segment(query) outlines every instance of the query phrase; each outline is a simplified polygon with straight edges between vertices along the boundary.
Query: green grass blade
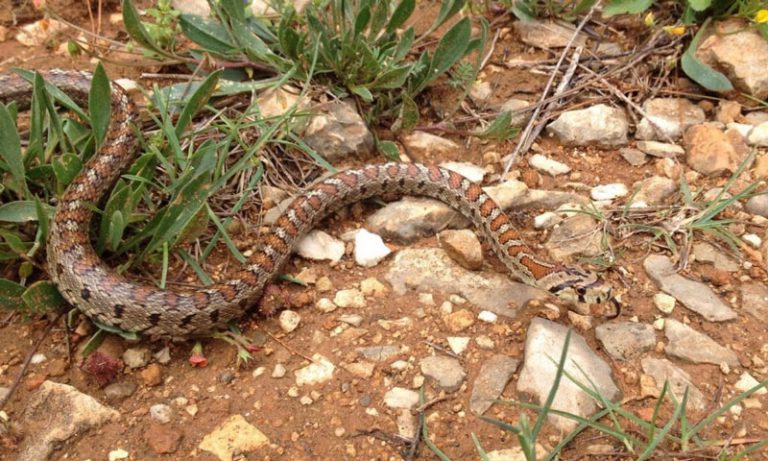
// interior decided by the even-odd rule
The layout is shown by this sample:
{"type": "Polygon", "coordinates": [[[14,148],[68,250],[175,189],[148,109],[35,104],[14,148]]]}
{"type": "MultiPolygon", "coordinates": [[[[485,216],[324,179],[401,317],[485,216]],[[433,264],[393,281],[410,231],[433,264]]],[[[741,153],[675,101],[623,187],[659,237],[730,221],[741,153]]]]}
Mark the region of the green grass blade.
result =
{"type": "Polygon", "coordinates": [[[26,198],[29,196],[26,180],[24,162],[21,150],[21,142],[13,118],[5,105],[0,104],[0,158],[6,166],[14,180],[14,185],[17,190],[19,196],[26,198]]]}
{"type": "Polygon", "coordinates": [[[110,122],[112,108],[111,105],[111,93],[110,82],[100,61],[94,72],[88,99],[91,126],[93,130],[96,142],[97,149],[104,141],[110,122]]]}

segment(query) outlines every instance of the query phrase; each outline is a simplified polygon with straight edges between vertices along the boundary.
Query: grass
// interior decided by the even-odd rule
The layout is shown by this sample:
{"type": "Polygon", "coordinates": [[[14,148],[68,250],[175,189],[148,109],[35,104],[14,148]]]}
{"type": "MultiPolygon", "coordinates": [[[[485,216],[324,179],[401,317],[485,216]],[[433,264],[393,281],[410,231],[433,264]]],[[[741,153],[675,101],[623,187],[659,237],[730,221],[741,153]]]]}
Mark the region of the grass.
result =
{"type": "MultiPolygon", "coordinates": [[[[570,329],[566,336],[559,361],[552,360],[557,369],[554,380],[546,399],[542,405],[518,401],[497,401],[502,404],[515,406],[537,413],[533,426],[525,413],[521,411],[517,425],[482,415],[480,419],[504,431],[514,433],[525,459],[530,461],[541,460],[548,461],[558,459],[573,440],[586,429],[591,429],[605,438],[615,440],[624,450],[619,456],[641,461],[660,455],[681,458],[707,457],[711,459],[738,461],[768,445],[768,439],[753,443],[734,443],[733,437],[722,439],[707,439],[704,433],[719,417],[727,413],[734,406],[768,386],[768,379],[736,396],[696,422],[690,420],[687,387],[681,398],[676,398],[665,381],[653,407],[649,422],[617,403],[613,402],[598,392],[596,386],[580,366],[575,364],[582,376],[581,380],[565,370],[571,334],[570,329]],[[588,418],[552,408],[552,404],[564,377],[573,382],[602,409],[588,418]],[[576,428],[561,437],[560,441],[546,454],[537,453],[537,447],[546,419],[550,414],[573,420],[577,423],[576,428]],[[661,413],[671,413],[665,421],[661,413]]],[[[428,448],[442,461],[450,461],[449,457],[430,439],[423,413],[420,417],[422,433],[428,448]]],[[[470,433],[480,458],[485,461],[489,459],[481,441],[475,433],[470,433]]]]}

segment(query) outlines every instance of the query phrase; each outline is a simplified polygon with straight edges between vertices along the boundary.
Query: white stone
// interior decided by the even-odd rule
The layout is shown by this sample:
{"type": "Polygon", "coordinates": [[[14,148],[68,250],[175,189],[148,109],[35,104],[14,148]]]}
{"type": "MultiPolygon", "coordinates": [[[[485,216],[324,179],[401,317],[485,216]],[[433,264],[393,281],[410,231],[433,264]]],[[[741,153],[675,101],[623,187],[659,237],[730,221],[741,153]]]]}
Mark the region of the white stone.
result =
{"type": "Polygon", "coordinates": [[[548,132],[557,136],[561,142],[567,145],[589,145],[594,144],[607,147],[614,147],[626,144],[629,125],[626,114],[623,109],[611,107],[604,104],[599,104],[588,108],[562,112],[558,118],[547,127],[548,132]]]}
{"type": "Polygon", "coordinates": [[[446,169],[457,173],[474,183],[482,183],[484,176],[486,172],[485,169],[477,165],[467,162],[444,162],[438,165],[446,169]]]}
{"type": "Polygon", "coordinates": [[[39,353],[37,353],[32,356],[30,360],[30,364],[34,365],[39,364],[47,360],[47,358],[45,354],[39,353]]]}
{"type": "Polygon", "coordinates": [[[727,129],[732,129],[738,132],[745,138],[749,141],[749,136],[754,128],[754,126],[750,124],[745,124],[741,123],[731,122],[726,125],[727,129]]]}
{"type": "Polygon", "coordinates": [[[653,324],[652,324],[655,330],[659,331],[663,331],[665,327],[665,319],[663,318],[659,318],[655,320],[654,320],[653,324]]]}
{"type": "Polygon", "coordinates": [[[534,228],[539,229],[547,229],[553,227],[563,220],[555,213],[550,211],[548,211],[534,217],[534,228]]]}
{"type": "Polygon", "coordinates": [[[382,238],[378,235],[370,232],[364,229],[361,229],[355,233],[355,245],[354,254],[356,263],[363,267],[374,267],[391,253],[391,249],[385,245],[382,238]]]}
{"type": "Polygon", "coordinates": [[[384,403],[388,408],[403,409],[410,409],[416,406],[419,402],[419,393],[411,390],[399,387],[394,387],[388,391],[384,396],[384,403]]]}
{"type": "Polygon", "coordinates": [[[761,146],[763,147],[768,146],[768,122],[764,122],[754,127],[747,138],[749,144],[755,146],[761,146]]]}
{"type": "MultiPolygon", "coordinates": [[[[741,392],[746,392],[759,384],[759,381],[756,379],[749,373],[745,371],[740,376],[738,380],[734,385],[735,389],[741,392]]],[[[763,395],[768,394],[768,390],[765,386],[754,392],[754,395],[763,395]]]]}
{"type": "Polygon", "coordinates": [[[298,326],[301,320],[300,316],[297,312],[290,310],[285,310],[280,313],[279,318],[279,324],[282,329],[287,333],[294,331],[298,326]]]}
{"type": "Polygon", "coordinates": [[[741,238],[751,246],[757,249],[761,248],[762,240],[758,235],[751,233],[747,234],[744,234],[741,238]]]}
{"type": "Polygon", "coordinates": [[[490,311],[484,310],[478,314],[478,319],[485,322],[490,323],[495,323],[498,319],[498,315],[490,311]]]}
{"type": "Polygon", "coordinates": [[[535,169],[546,173],[555,176],[569,173],[571,171],[571,167],[565,164],[540,154],[535,154],[529,158],[528,162],[531,167],[535,169]]]}
{"type": "Polygon", "coordinates": [[[164,424],[170,422],[173,415],[172,410],[168,405],[162,404],[156,404],[151,406],[149,410],[151,418],[159,423],[164,424]]]}
{"type": "Polygon", "coordinates": [[[296,377],[296,384],[299,386],[320,384],[329,381],[333,376],[335,365],[327,358],[320,354],[317,353],[312,356],[313,363],[297,370],[294,373],[296,377]]]}
{"type": "Polygon", "coordinates": [[[673,297],[665,293],[656,293],[653,298],[654,303],[657,308],[662,312],[666,314],[671,314],[675,307],[676,299],[673,297]]]}
{"type": "Polygon", "coordinates": [[[111,461],[116,461],[124,459],[127,459],[129,456],[129,452],[123,449],[119,448],[118,449],[110,451],[108,454],[108,460],[111,461]]]}
{"type": "Polygon", "coordinates": [[[496,345],[493,339],[486,335],[480,335],[475,338],[475,341],[480,348],[486,350],[490,350],[495,349],[496,345]]]}
{"type": "Polygon", "coordinates": [[[308,235],[300,240],[297,245],[296,252],[301,256],[308,259],[319,260],[329,260],[333,262],[338,262],[343,256],[345,252],[345,247],[343,242],[322,231],[316,230],[312,230],[308,235]]]}
{"type": "Polygon", "coordinates": [[[362,308],[366,306],[366,302],[362,292],[356,289],[347,289],[338,291],[335,296],[333,302],[338,306],[344,308],[350,307],[355,308],[362,308]]]}
{"type": "Polygon", "coordinates": [[[284,377],[287,372],[286,367],[281,363],[277,363],[275,366],[271,375],[274,378],[278,379],[284,377]]]}
{"type": "Polygon", "coordinates": [[[622,197],[628,194],[627,186],[621,183],[613,183],[593,187],[590,191],[591,198],[595,200],[612,200],[619,197],[622,197]]]}
{"type": "Polygon", "coordinates": [[[467,348],[469,344],[470,338],[468,337],[447,337],[448,344],[451,351],[460,356],[467,348]]]}
{"type": "Polygon", "coordinates": [[[332,302],[329,298],[321,298],[315,303],[315,307],[322,312],[327,313],[332,312],[337,309],[338,306],[332,302]]]}

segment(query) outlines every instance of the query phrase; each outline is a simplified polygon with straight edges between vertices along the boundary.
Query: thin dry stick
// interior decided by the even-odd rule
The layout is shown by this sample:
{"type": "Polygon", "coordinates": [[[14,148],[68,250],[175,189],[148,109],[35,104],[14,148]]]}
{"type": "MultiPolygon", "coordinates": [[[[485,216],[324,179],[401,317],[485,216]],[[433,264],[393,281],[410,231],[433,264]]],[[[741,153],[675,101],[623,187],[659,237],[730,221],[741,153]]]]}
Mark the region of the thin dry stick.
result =
{"type": "Polygon", "coordinates": [[[291,353],[291,354],[302,357],[311,362],[311,363],[315,363],[314,359],[294,349],[288,345],[283,341],[267,330],[262,328],[261,328],[265,333],[267,335],[272,339],[283,347],[291,353]]]}
{"type": "Polygon", "coordinates": [[[64,312],[60,311],[54,320],[49,323],[43,334],[35,343],[30,351],[29,351],[17,376],[4,398],[0,402],[0,410],[4,408],[6,404],[11,398],[17,389],[31,362],[32,358],[42,343],[47,337],[53,327],[59,320],[63,316],[64,312]]]}
{"type": "Polygon", "coordinates": [[[512,166],[516,162],[517,158],[533,129],[541,109],[541,103],[547,96],[553,84],[557,74],[564,61],[566,56],[580,32],[593,15],[596,9],[602,2],[598,0],[591,8],[576,28],[574,32],[562,53],[547,83],[539,101],[539,105],[532,115],[515,149],[506,164],[503,172],[502,177],[506,176],[512,166]]]}

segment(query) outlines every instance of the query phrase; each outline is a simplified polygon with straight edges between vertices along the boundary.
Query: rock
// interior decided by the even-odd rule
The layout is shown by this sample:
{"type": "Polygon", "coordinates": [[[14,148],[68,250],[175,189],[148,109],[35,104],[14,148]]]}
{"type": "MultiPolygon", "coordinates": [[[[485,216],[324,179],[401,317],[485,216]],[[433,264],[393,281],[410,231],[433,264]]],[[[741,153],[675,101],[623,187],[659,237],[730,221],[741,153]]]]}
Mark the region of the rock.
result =
{"type": "Polygon", "coordinates": [[[334,302],[327,298],[321,298],[315,303],[315,307],[319,310],[324,313],[329,313],[335,311],[338,307],[334,302]]]}
{"type": "Polygon", "coordinates": [[[719,122],[727,125],[727,124],[735,122],[741,115],[741,105],[736,101],[725,100],[721,100],[718,104],[716,115],[716,120],[719,122]]]}
{"type": "Polygon", "coordinates": [[[375,364],[370,362],[356,362],[344,365],[344,369],[357,378],[366,379],[370,378],[373,374],[375,369],[375,364]]]}
{"type": "Polygon", "coordinates": [[[688,127],[704,122],[706,118],[704,112],[700,107],[685,99],[671,98],[656,98],[647,100],[643,105],[643,109],[647,116],[643,118],[637,126],[636,137],[642,140],[657,140],[678,139],[688,127]]]}
{"type": "Polygon", "coordinates": [[[283,310],[279,315],[278,321],[281,328],[284,332],[289,333],[295,330],[299,325],[301,320],[301,316],[297,312],[290,310],[283,310]]]}
{"type": "Polygon", "coordinates": [[[232,415],[218,426],[210,433],[206,435],[198,446],[199,449],[212,453],[222,461],[233,461],[235,454],[240,455],[257,449],[270,443],[269,439],[257,428],[247,422],[243,416],[239,415],[232,415]]]}
{"type": "Polygon", "coordinates": [[[412,157],[429,159],[428,158],[436,157],[450,156],[461,150],[460,146],[454,142],[444,138],[428,133],[421,131],[415,131],[403,138],[403,143],[407,151],[412,157]]]}
{"type": "MultiPolygon", "coordinates": [[[[494,450],[486,453],[488,461],[527,461],[528,459],[520,446],[506,449],[494,450]]],[[[536,454],[543,454],[548,451],[541,446],[542,445],[536,444],[536,454]]]]}
{"type": "Polygon", "coordinates": [[[35,461],[49,459],[49,456],[58,445],[73,440],[78,434],[82,434],[113,419],[119,418],[119,413],[113,409],[102,405],[95,399],[78,391],[74,387],[45,380],[37,391],[32,394],[25,406],[21,421],[25,433],[33,436],[25,437],[19,449],[18,461],[35,461]]]}
{"type": "Polygon", "coordinates": [[[446,325],[451,332],[456,333],[463,331],[472,326],[475,322],[475,318],[471,311],[462,308],[461,310],[448,314],[444,319],[446,325]]]}
{"type": "Polygon", "coordinates": [[[469,344],[470,338],[468,337],[458,337],[452,336],[446,338],[448,344],[451,351],[458,355],[463,354],[466,350],[469,344]]]}
{"type": "Polygon", "coordinates": [[[687,149],[687,164],[695,170],[706,175],[715,175],[734,172],[747,156],[749,152],[746,142],[742,135],[734,130],[728,130],[724,132],[710,125],[702,124],[692,126],[685,131],[684,141],[687,149]]]}
{"type": "Polygon", "coordinates": [[[732,367],[739,366],[738,356],[731,350],[718,344],[708,336],[695,330],[688,326],[673,319],[667,319],[665,323],[665,334],[669,342],[665,349],[667,355],[689,361],[695,363],[709,363],[717,365],[724,363],[732,367]]]}
{"type": "Polygon", "coordinates": [[[104,390],[105,399],[110,402],[119,402],[131,396],[137,388],[137,385],[131,382],[120,382],[118,383],[113,383],[105,387],[104,390]]]}
{"type": "Polygon", "coordinates": [[[395,257],[386,276],[395,294],[402,295],[409,289],[414,289],[419,292],[438,290],[448,293],[458,294],[479,308],[509,317],[514,317],[520,309],[532,299],[545,299],[547,294],[543,291],[521,283],[512,282],[508,276],[495,273],[479,273],[466,270],[453,261],[444,250],[432,248],[401,249],[395,257]]]}
{"type": "Polygon", "coordinates": [[[669,390],[679,402],[681,402],[687,388],[688,392],[688,399],[689,403],[694,409],[703,410],[706,404],[706,399],[699,389],[692,383],[690,375],[681,369],[672,364],[669,360],[646,357],[641,360],[641,365],[644,373],[652,378],[655,387],[654,391],[651,395],[658,397],[665,383],[669,385],[669,390]]]}
{"type": "Polygon", "coordinates": [[[706,284],[688,279],[676,273],[672,262],[668,257],[660,255],[650,255],[645,260],[643,264],[646,272],[659,288],[674,297],[689,309],[700,314],[707,320],[717,322],[731,320],[737,317],[736,313],[726,305],[720,299],[706,284]]]}
{"type": "Polygon", "coordinates": [[[360,284],[360,290],[364,296],[384,297],[389,291],[389,288],[387,287],[375,278],[371,277],[372,278],[364,279],[360,284]]]}
{"type": "Polygon", "coordinates": [[[625,184],[619,183],[614,183],[610,184],[600,185],[593,187],[590,191],[590,195],[595,201],[612,200],[616,198],[622,197],[628,194],[628,190],[625,184]]]}
{"type": "Polygon", "coordinates": [[[281,363],[277,363],[274,367],[272,372],[271,377],[277,379],[283,378],[286,375],[287,371],[285,366],[281,363]]]}
{"type": "Polygon", "coordinates": [[[510,112],[511,114],[510,126],[515,127],[522,127],[528,120],[531,113],[525,110],[532,104],[525,100],[514,98],[510,98],[499,107],[499,112],[510,112]]]}
{"type": "Polygon", "coordinates": [[[749,199],[746,203],[745,208],[746,211],[752,214],[764,217],[768,217],[768,195],[755,195],[749,199]]]}
{"type": "Polygon", "coordinates": [[[481,184],[486,173],[485,169],[480,166],[467,162],[443,162],[438,166],[457,173],[466,178],[471,182],[481,184]]]}
{"type": "Polygon", "coordinates": [[[303,238],[298,243],[296,247],[296,253],[305,258],[315,260],[329,260],[333,262],[337,262],[344,256],[345,250],[345,246],[343,242],[320,230],[312,230],[303,238]]]}
{"type": "Polygon", "coordinates": [[[695,243],[693,247],[693,254],[697,262],[706,262],[713,263],[716,270],[731,272],[737,272],[740,268],[739,262],[734,259],[707,242],[695,243]]]}
{"type": "Polygon", "coordinates": [[[647,157],[645,153],[637,149],[624,147],[619,150],[620,155],[629,163],[633,166],[641,166],[647,162],[647,157]]]}
{"type": "Polygon", "coordinates": [[[626,114],[623,109],[615,108],[603,104],[599,104],[588,108],[563,112],[558,118],[547,127],[548,133],[555,135],[564,145],[575,146],[597,145],[604,147],[615,147],[627,144],[627,134],[629,126],[626,114]]]}
{"type": "Polygon", "coordinates": [[[308,106],[307,99],[300,100],[300,90],[287,84],[280,87],[267,90],[263,92],[257,97],[256,102],[262,117],[267,118],[277,118],[282,116],[296,105],[299,110],[306,110],[308,106]]]}
{"type": "Polygon", "coordinates": [[[19,31],[15,37],[16,41],[27,47],[37,47],[45,45],[51,38],[67,29],[67,25],[60,21],[53,19],[45,18],[19,27],[19,31]]]}
{"type": "Polygon", "coordinates": [[[477,377],[474,381],[469,403],[470,410],[477,415],[481,415],[486,412],[501,395],[512,376],[517,369],[519,362],[518,360],[501,354],[496,354],[486,361],[481,367],[477,377]]]}
{"type": "Polygon", "coordinates": [[[297,370],[294,373],[296,377],[296,384],[299,386],[321,384],[330,380],[333,376],[335,369],[335,365],[328,359],[321,354],[315,353],[312,357],[313,363],[297,370]]]}
{"type": "Polygon", "coordinates": [[[143,367],[147,365],[151,357],[151,353],[149,349],[141,347],[143,348],[132,348],[125,350],[122,356],[122,359],[125,365],[129,368],[134,369],[143,367]]]}
{"type": "Polygon", "coordinates": [[[387,391],[384,397],[384,403],[387,407],[397,409],[411,409],[417,406],[419,402],[419,393],[411,390],[399,387],[395,387],[387,391]]]}
{"type": "Polygon", "coordinates": [[[524,182],[515,180],[507,180],[496,186],[489,186],[482,189],[486,192],[498,206],[505,210],[515,207],[516,209],[519,204],[528,194],[528,187],[524,182]]]}
{"type": "Polygon", "coordinates": [[[405,197],[401,200],[389,204],[372,214],[366,221],[366,225],[374,232],[383,236],[388,239],[404,243],[410,243],[420,238],[433,235],[446,228],[463,228],[468,225],[469,221],[447,205],[437,200],[426,198],[405,197]]]}
{"type": "Polygon", "coordinates": [[[334,297],[333,303],[338,306],[344,308],[363,308],[366,306],[366,302],[362,292],[356,289],[339,290],[334,297]]]}
{"type": "Polygon", "coordinates": [[[365,267],[372,267],[377,265],[392,252],[390,248],[385,245],[381,237],[364,229],[360,229],[355,234],[355,241],[354,255],[356,263],[360,266],[365,267]]]}
{"type": "Polygon", "coordinates": [[[750,233],[748,233],[741,236],[742,240],[749,244],[751,246],[756,249],[760,249],[762,242],[762,240],[758,235],[750,233]]]}
{"type": "Polygon", "coordinates": [[[668,295],[665,293],[656,293],[653,298],[654,304],[660,311],[666,314],[671,314],[673,311],[675,306],[676,300],[673,296],[668,295]]]}
{"type": "Polygon", "coordinates": [[[151,449],[157,454],[163,454],[174,453],[177,449],[181,440],[182,436],[180,432],[165,425],[151,424],[148,429],[144,432],[144,438],[151,449]]]}
{"type": "Polygon", "coordinates": [[[705,63],[725,74],[736,88],[760,99],[768,98],[768,77],[764,71],[768,66],[768,44],[758,31],[746,26],[743,22],[729,21],[718,24],[718,33],[712,34],[701,43],[696,51],[696,55],[705,63]]]}
{"type": "Polygon", "coordinates": [[[730,130],[735,130],[745,138],[749,144],[749,136],[755,126],[751,125],[738,123],[733,123],[726,124],[726,128],[730,130]]]}
{"type": "MultiPolygon", "coordinates": [[[[531,322],[526,339],[524,364],[518,379],[517,386],[518,393],[530,395],[541,404],[545,402],[554,382],[557,368],[557,363],[562,353],[568,328],[541,318],[536,318],[531,322]]],[[[587,385],[595,386],[597,391],[610,401],[618,401],[621,397],[621,392],[612,379],[610,367],[590,349],[583,337],[576,333],[572,333],[565,367],[566,371],[587,385]]],[[[598,408],[594,400],[568,378],[562,379],[552,405],[553,409],[565,411],[585,417],[591,416],[598,408]]],[[[575,421],[550,414],[547,419],[562,431],[570,431],[577,425],[575,421]]]]}
{"type": "Polygon", "coordinates": [[[145,368],[141,371],[140,375],[145,385],[153,387],[153,386],[157,386],[163,383],[163,377],[162,368],[157,363],[152,363],[145,368]]]}
{"type": "Polygon", "coordinates": [[[161,349],[152,355],[157,363],[164,365],[168,364],[171,360],[170,351],[169,347],[166,346],[161,349]]]}
{"type": "Polygon", "coordinates": [[[677,182],[669,178],[658,176],[652,176],[641,181],[634,186],[640,189],[633,197],[631,208],[638,208],[643,207],[642,204],[647,205],[654,205],[659,204],[672,195],[677,191],[677,182]]]}
{"type": "Polygon", "coordinates": [[[438,238],[441,246],[451,258],[464,268],[471,270],[478,270],[482,267],[483,259],[483,254],[481,245],[479,240],[474,232],[469,230],[446,230],[439,233],[438,238]]]}
{"type": "Polygon", "coordinates": [[[488,323],[494,323],[498,320],[498,316],[494,313],[489,311],[483,310],[478,315],[478,319],[481,321],[488,323]]]}
{"type": "Polygon", "coordinates": [[[495,349],[496,345],[492,338],[486,335],[479,335],[474,339],[480,349],[487,350],[491,350],[495,349]]]}
{"type": "MultiPolygon", "coordinates": [[[[565,23],[549,21],[530,20],[532,21],[515,21],[514,27],[520,38],[523,43],[545,49],[554,48],[563,48],[569,45],[576,30],[573,25],[565,23]]],[[[573,47],[582,46],[586,46],[586,35],[580,32],[572,44],[573,47]]]]}
{"type": "Polygon", "coordinates": [[[608,354],[617,359],[622,360],[628,360],[640,356],[642,353],[653,349],[656,343],[656,337],[653,327],[649,325],[632,322],[620,322],[616,323],[605,323],[598,326],[595,330],[596,337],[602,344],[608,354]]]}
{"type": "Polygon", "coordinates": [[[478,105],[483,106],[486,101],[493,95],[493,91],[491,83],[486,81],[481,81],[479,80],[474,82],[469,92],[469,95],[473,102],[478,105]]]}
{"type": "Polygon", "coordinates": [[[595,256],[602,253],[602,236],[597,226],[596,220],[587,214],[577,214],[564,220],[561,224],[554,228],[545,246],[554,260],[563,260],[573,255],[595,256]]]}
{"type": "Polygon", "coordinates": [[[364,120],[360,117],[352,102],[333,101],[316,106],[312,112],[319,112],[311,118],[303,136],[304,141],[330,162],[336,162],[351,156],[364,156],[372,152],[374,148],[374,139],[364,120]]]}
{"type": "Polygon", "coordinates": [[[395,356],[400,354],[400,348],[393,345],[386,345],[382,346],[377,346],[361,347],[356,350],[358,355],[365,359],[377,361],[384,361],[395,356]]]}
{"type": "Polygon", "coordinates": [[[556,213],[552,212],[546,212],[541,214],[534,217],[534,228],[539,229],[548,229],[553,227],[562,222],[563,219],[556,213]]]}
{"type": "Polygon", "coordinates": [[[567,165],[540,154],[534,154],[529,158],[528,162],[531,167],[535,169],[546,173],[552,176],[556,176],[569,173],[572,169],[567,165]]]}
{"type": "Polygon", "coordinates": [[[399,435],[409,440],[414,440],[420,429],[418,416],[412,414],[410,410],[403,409],[398,412],[396,423],[399,435]]]}
{"type": "Polygon", "coordinates": [[[108,454],[108,458],[107,456],[108,461],[116,461],[126,459],[128,459],[129,455],[129,452],[121,448],[119,448],[115,450],[111,450],[108,454]]]}
{"type": "Polygon", "coordinates": [[[749,134],[747,140],[750,145],[755,146],[759,146],[764,147],[768,146],[768,122],[763,122],[752,129],[749,134]]]}
{"type": "Polygon", "coordinates": [[[203,17],[208,17],[210,14],[210,7],[206,0],[171,0],[171,6],[175,9],[182,13],[187,14],[195,15],[203,17]]]}
{"type": "Polygon", "coordinates": [[[764,323],[768,323],[768,288],[763,283],[752,282],[741,285],[741,308],[745,311],[753,316],[759,321],[764,323]]]}
{"type": "MultiPolygon", "coordinates": [[[[738,380],[734,385],[735,389],[743,393],[748,391],[761,383],[750,374],[751,373],[744,371],[740,376],[738,380]]],[[[759,389],[755,391],[753,395],[763,395],[768,394],[768,389],[764,386],[759,389]]]]}
{"type": "Polygon", "coordinates": [[[637,146],[643,153],[660,158],[676,158],[677,156],[685,154],[685,149],[678,145],[649,140],[642,141],[638,141],[637,146]]]}
{"type": "Polygon", "coordinates": [[[425,376],[434,380],[439,388],[447,392],[454,392],[459,389],[466,376],[466,372],[459,361],[451,357],[439,356],[429,356],[420,360],[420,370],[425,376]]]}
{"type": "Polygon", "coordinates": [[[156,404],[149,407],[149,411],[151,418],[161,424],[166,424],[170,422],[173,416],[173,412],[171,408],[167,405],[163,404],[156,404]]]}

